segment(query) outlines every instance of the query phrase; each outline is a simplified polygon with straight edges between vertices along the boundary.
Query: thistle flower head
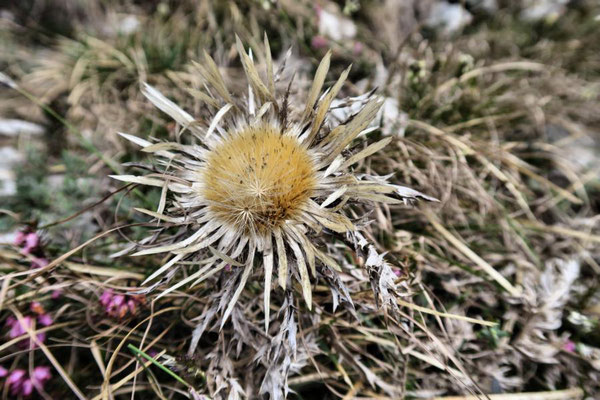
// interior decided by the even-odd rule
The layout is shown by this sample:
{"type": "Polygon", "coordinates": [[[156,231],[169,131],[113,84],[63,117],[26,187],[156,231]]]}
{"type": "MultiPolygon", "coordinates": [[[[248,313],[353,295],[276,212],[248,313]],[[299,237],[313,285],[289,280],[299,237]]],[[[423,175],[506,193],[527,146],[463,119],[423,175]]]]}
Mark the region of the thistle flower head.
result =
{"type": "Polygon", "coordinates": [[[264,61],[264,80],[260,75],[251,53],[247,53],[238,38],[237,48],[248,82],[248,96],[235,96],[230,93],[213,59],[205,52],[204,62],[195,66],[206,82],[205,91],[197,95],[204,100],[213,118],[197,120],[149,85],[144,84],[143,93],[154,105],[177,121],[181,129],[177,134],[178,143],[154,143],[128,134],[120,134],[156,156],[158,172],[144,176],[122,175],[113,177],[119,180],[163,188],[163,198],[157,212],[143,209],[137,210],[165,223],[165,227],[174,225],[187,228],[155,245],[147,246],[135,255],[172,253],[171,259],[148,278],[146,283],[168,272],[180,262],[191,261],[201,265],[200,269],[162,292],[162,296],[186,284],[198,284],[228,266],[239,267],[242,271],[237,288],[232,294],[221,321],[225,322],[251,273],[255,258],[262,258],[265,291],[264,298],[265,322],[268,328],[270,295],[274,270],[282,288],[289,288],[292,278],[300,282],[304,299],[310,309],[312,300],[310,276],[317,276],[317,266],[339,271],[338,263],[324,251],[322,233],[349,234],[360,229],[355,221],[344,214],[344,206],[353,203],[399,203],[418,196],[426,197],[415,191],[390,184],[382,177],[353,173],[351,166],[389,144],[391,137],[369,145],[359,144],[351,151],[350,146],[367,132],[382,103],[377,97],[360,97],[362,108],[342,124],[335,126],[327,118],[332,104],[348,75],[349,69],[343,72],[332,87],[321,95],[330,62],[330,51],[321,62],[302,106],[290,101],[291,85],[286,83],[287,91],[279,91],[281,73],[274,74],[268,42],[265,37],[264,61]],[[167,191],[172,192],[171,203],[165,202],[167,191]]]}
{"type": "Polygon", "coordinates": [[[250,239],[256,236],[266,237],[272,233],[274,229],[279,228],[288,220],[298,219],[299,214],[316,188],[316,178],[313,160],[306,149],[293,136],[282,134],[278,128],[267,123],[260,123],[255,126],[250,126],[232,134],[215,147],[207,157],[205,167],[201,170],[199,196],[205,199],[211,214],[222,223],[240,232],[250,239]]]}

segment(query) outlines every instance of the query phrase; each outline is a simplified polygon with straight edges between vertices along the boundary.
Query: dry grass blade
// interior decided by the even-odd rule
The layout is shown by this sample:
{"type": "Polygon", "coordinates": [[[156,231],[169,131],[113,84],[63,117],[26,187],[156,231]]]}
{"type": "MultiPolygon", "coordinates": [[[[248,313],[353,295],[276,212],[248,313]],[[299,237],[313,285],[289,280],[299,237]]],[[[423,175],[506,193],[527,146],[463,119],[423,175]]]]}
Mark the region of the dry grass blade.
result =
{"type": "MultiPolygon", "coordinates": [[[[115,383],[110,385],[109,392],[113,393],[120,388],[133,379],[152,364],[152,361],[147,360],[139,367],[115,383]]],[[[101,400],[105,397],[101,394],[92,398],[92,400],[101,400]]],[[[162,350],[154,356],[157,358],[165,354],[166,350],[162,350]]]]}
{"type": "Polygon", "coordinates": [[[80,273],[124,279],[130,278],[131,279],[141,280],[145,277],[142,274],[129,271],[121,270],[113,268],[105,267],[100,267],[86,264],[82,264],[71,262],[65,262],[64,265],[72,271],[80,273]]]}
{"type": "Polygon", "coordinates": [[[101,394],[95,398],[99,399],[110,400],[113,387],[110,383],[110,379],[112,376],[114,365],[121,349],[132,334],[141,326],[150,320],[162,314],[180,309],[180,307],[169,307],[153,313],[133,327],[122,339],[116,347],[113,352],[106,367],[106,372],[104,380],[102,384],[101,394]]]}
{"type": "MultiPolygon", "coordinates": [[[[516,393],[504,394],[494,394],[484,395],[491,400],[580,400],[584,398],[584,393],[582,389],[577,388],[563,390],[539,392],[516,393]]],[[[445,397],[435,397],[431,400],[479,400],[482,396],[447,396],[445,397]]]]}
{"type": "Polygon", "coordinates": [[[583,241],[590,241],[596,243],[600,243],[600,235],[596,235],[588,232],[583,232],[559,226],[553,225],[545,225],[541,223],[537,222],[527,221],[521,220],[518,222],[525,227],[529,229],[542,231],[549,232],[572,237],[579,239],[583,241]]]}
{"type": "Polygon", "coordinates": [[[505,278],[499,273],[488,263],[476,254],[468,247],[453,235],[444,227],[440,223],[435,215],[429,209],[425,208],[422,212],[435,229],[447,240],[452,244],[461,252],[481,268],[494,280],[508,292],[513,296],[517,297],[521,296],[521,290],[515,287],[505,278]]]}
{"type": "Polygon", "coordinates": [[[442,317],[455,319],[465,321],[471,323],[478,324],[486,326],[497,326],[498,324],[494,322],[476,319],[468,317],[442,312],[413,304],[398,298],[397,301],[400,305],[417,311],[425,313],[442,317]]]}
{"type": "Polygon", "coordinates": [[[92,340],[90,346],[90,350],[94,359],[97,364],[100,371],[103,377],[107,376],[106,375],[106,367],[104,364],[99,346],[95,340],[92,340]]]}
{"type": "Polygon", "coordinates": [[[440,95],[458,83],[463,83],[473,78],[489,73],[495,73],[514,70],[537,72],[543,72],[549,70],[548,66],[540,63],[527,61],[516,61],[512,62],[500,63],[493,65],[474,69],[462,75],[458,78],[453,78],[445,82],[438,87],[435,93],[436,97],[440,95]]]}

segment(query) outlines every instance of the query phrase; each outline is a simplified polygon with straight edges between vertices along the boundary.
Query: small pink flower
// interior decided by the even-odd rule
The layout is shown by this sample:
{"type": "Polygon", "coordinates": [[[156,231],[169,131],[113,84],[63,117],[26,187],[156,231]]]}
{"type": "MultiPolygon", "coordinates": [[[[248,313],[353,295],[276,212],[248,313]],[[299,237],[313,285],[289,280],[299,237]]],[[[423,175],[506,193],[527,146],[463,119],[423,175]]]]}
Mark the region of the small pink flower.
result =
{"type": "Polygon", "coordinates": [[[11,395],[16,396],[29,397],[33,392],[34,388],[39,391],[42,390],[46,382],[51,379],[50,367],[43,366],[41,367],[35,367],[32,376],[28,377],[25,370],[19,369],[12,371],[6,381],[6,385],[9,387],[11,395]]]}
{"type": "Polygon", "coordinates": [[[6,377],[8,374],[8,370],[1,366],[0,367],[0,378],[6,377]]]}
{"type": "Polygon", "coordinates": [[[353,55],[356,56],[360,55],[362,53],[363,49],[363,44],[360,42],[355,42],[353,46],[353,55]]]}
{"type": "Polygon", "coordinates": [[[27,379],[23,381],[21,390],[21,394],[25,397],[26,397],[30,396],[33,392],[33,384],[31,380],[32,379],[27,379]]]}
{"type": "Polygon", "coordinates": [[[40,367],[35,367],[34,369],[32,378],[31,378],[34,383],[38,383],[42,384],[51,379],[52,376],[50,372],[50,368],[46,366],[42,366],[40,367]]]}
{"type": "MultiPolygon", "coordinates": [[[[20,336],[26,333],[28,328],[32,328],[33,321],[30,316],[25,316],[20,322],[13,318],[10,322],[11,324],[11,329],[9,333],[9,338],[15,338],[20,336]]],[[[9,322],[7,319],[7,325],[9,322]]]]}
{"type": "Polygon", "coordinates": [[[104,308],[107,314],[112,317],[121,319],[127,316],[127,314],[136,315],[139,304],[143,304],[145,300],[143,296],[120,294],[114,294],[113,289],[106,289],[100,297],[100,303],[104,308]]]}
{"type": "Polygon", "coordinates": [[[38,323],[43,326],[48,326],[52,325],[53,321],[52,317],[48,314],[46,313],[38,316],[38,323]]]}
{"type": "Polygon", "coordinates": [[[49,262],[46,258],[42,258],[34,257],[31,264],[31,268],[34,269],[42,268],[48,265],[50,263],[49,262]]]}
{"type": "Polygon", "coordinates": [[[22,369],[17,369],[13,371],[12,371],[6,381],[8,385],[21,384],[26,373],[26,371],[22,369]]]}
{"type": "Polygon", "coordinates": [[[127,301],[127,306],[130,313],[134,315],[136,312],[137,306],[136,301],[132,298],[127,301]]]}
{"type": "MultiPolygon", "coordinates": [[[[7,320],[6,325],[11,328],[8,334],[8,336],[12,339],[22,336],[26,334],[28,329],[33,329],[34,325],[34,319],[30,316],[24,316],[20,322],[11,316],[7,320]]],[[[36,343],[32,341],[28,340],[22,340],[17,344],[23,349],[36,347],[36,343]]],[[[44,342],[46,338],[46,334],[43,332],[37,334],[37,338],[39,342],[44,342]]]]}
{"type": "Polygon", "coordinates": [[[36,233],[32,232],[33,233],[28,233],[25,238],[25,242],[22,251],[25,254],[29,254],[39,246],[40,242],[39,236],[36,233]]]}
{"type": "Polygon", "coordinates": [[[11,316],[9,316],[6,321],[5,324],[9,328],[13,326],[16,322],[17,321],[15,317],[11,316]]]}
{"type": "Polygon", "coordinates": [[[100,297],[100,302],[103,306],[107,307],[110,303],[112,301],[113,295],[113,291],[112,289],[108,289],[104,291],[100,297]]]}
{"type": "Polygon", "coordinates": [[[22,231],[19,231],[15,236],[14,244],[17,246],[21,247],[25,243],[27,235],[28,234],[22,231]]]}
{"type": "Polygon", "coordinates": [[[122,305],[125,301],[125,296],[120,294],[119,295],[115,295],[112,300],[112,304],[116,307],[118,307],[122,305]]]}
{"type": "Polygon", "coordinates": [[[316,35],[312,37],[311,42],[311,47],[314,49],[322,49],[327,47],[328,45],[328,41],[325,37],[318,35],[316,35]]]}
{"type": "Polygon", "coordinates": [[[566,351],[571,353],[575,352],[576,348],[576,343],[568,339],[565,342],[563,345],[563,349],[566,351]]]}
{"type": "Polygon", "coordinates": [[[62,291],[58,289],[56,290],[54,290],[51,295],[51,299],[55,300],[61,297],[62,291]]]}

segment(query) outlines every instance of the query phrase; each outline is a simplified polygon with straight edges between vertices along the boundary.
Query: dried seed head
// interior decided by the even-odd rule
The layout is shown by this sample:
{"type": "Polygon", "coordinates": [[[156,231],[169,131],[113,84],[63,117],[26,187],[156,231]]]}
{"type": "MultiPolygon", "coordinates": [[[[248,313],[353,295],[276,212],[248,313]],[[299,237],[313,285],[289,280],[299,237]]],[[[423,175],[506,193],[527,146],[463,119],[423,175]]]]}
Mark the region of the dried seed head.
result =
{"type": "MultiPolygon", "coordinates": [[[[203,65],[195,65],[206,82],[218,96],[213,97],[210,87],[201,97],[208,101],[207,111],[213,114],[208,125],[197,119],[149,85],[143,84],[143,92],[158,108],[171,116],[183,129],[181,133],[190,131],[189,142],[155,143],[126,134],[122,137],[144,147],[144,151],[155,154],[164,171],[150,176],[119,175],[112,177],[127,182],[163,187],[163,195],[157,211],[138,210],[168,224],[164,227],[181,226],[171,238],[160,245],[146,247],[133,255],[144,255],[171,252],[173,257],[147,278],[144,284],[164,275],[173,277],[171,270],[181,263],[203,259],[203,267],[163,291],[158,297],[164,296],[188,284],[197,285],[229,266],[243,268],[237,288],[230,296],[221,318],[221,327],[227,321],[252,274],[255,258],[262,256],[264,280],[264,311],[265,331],[269,332],[271,291],[274,272],[281,287],[288,290],[293,279],[297,279],[308,308],[312,306],[311,273],[316,279],[320,266],[324,274],[341,270],[336,261],[322,250],[327,248],[320,233],[325,229],[333,233],[346,235],[358,247],[363,248],[366,241],[351,218],[344,214],[345,204],[401,203],[418,197],[432,199],[411,189],[387,183],[387,177],[353,172],[351,166],[391,143],[392,136],[369,145],[355,153],[347,150],[358,137],[365,137],[382,104],[380,99],[370,95],[347,99],[350,118],[338,125],[327,117],[349,73],[348,67],[325,93],[321,96],[330,62],[331,52],[326,53],[317,70],[303,109],[289,106],[290,86],[282,96],[277,89],[281,73],[274,74],[268,43],[266,43],[267,81],[263,82],[252,59],[238,38],[236,44],[249,85],[248,96],[232,96],[215,63],[206,52],[203,65]],[[173,193],[173,203],[167,208],[167,191],[173,193]],[[286,120],[286,129],[272,122],[286,120]]],[[[156,242],[156,235],[144,239],[144,244],[156,242]]],[[[381,265],[383,257],[375,259],[381,265]]]]}
{"type": "Polygon", "coordinates": [[[295,219],[305,203],[310,197],[316,185],[315,169],[312,159],[306,150],[298,141],[296,137],[281,132],[279,128],[262,122],[259,126],[247,127],[226,137],[207,157],[206,167],[202,170],[200,196],[207,201],[212,214],[223,223],[248,235],[268,236],[274,228],[279,227],[287,220],[295,219]]]}

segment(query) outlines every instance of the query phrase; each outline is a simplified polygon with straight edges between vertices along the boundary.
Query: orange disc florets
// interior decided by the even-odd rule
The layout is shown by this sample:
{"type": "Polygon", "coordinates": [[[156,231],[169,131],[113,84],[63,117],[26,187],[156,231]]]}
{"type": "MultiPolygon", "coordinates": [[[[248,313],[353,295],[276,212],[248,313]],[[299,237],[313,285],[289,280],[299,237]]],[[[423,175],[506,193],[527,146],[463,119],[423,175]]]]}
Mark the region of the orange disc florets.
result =
{"type": "Polygon", "coordinates": [[[306,150],[295,137],[281,133],[278,128],[265,124],[254,127],[248,127],[227,137],[211,151],[202,174],[202,197],[209,202],[209,208],[216,218],[245,232],[266,234],[286,220],[292,219],[299,214],[302,206],[311,195],[316,185],[315,170],[312,159],[306,150]]]}

